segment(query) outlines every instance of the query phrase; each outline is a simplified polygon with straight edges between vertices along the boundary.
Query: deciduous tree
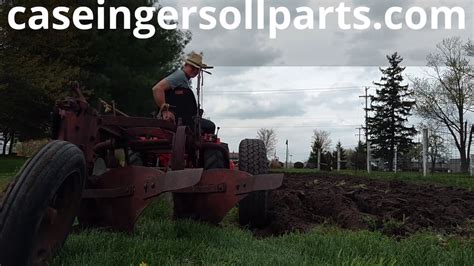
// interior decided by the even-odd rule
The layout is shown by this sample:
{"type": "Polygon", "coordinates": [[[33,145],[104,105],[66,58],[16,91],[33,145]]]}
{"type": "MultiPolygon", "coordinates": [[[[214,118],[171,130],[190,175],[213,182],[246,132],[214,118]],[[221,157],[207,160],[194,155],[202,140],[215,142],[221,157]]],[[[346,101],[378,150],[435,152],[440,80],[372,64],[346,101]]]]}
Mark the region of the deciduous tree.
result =
{"type": "Polygon", "coordinates": [[[276,133],[274,129],[260,128],[257,133],[257,138],[263,141],[265,145],[267,152],[267,157],[269,158],[273,156],[274,156],[276,148],[277,142],[277,137],[276,133]]]}
{"type": "Polygon", "coordinates": [[[430,71],[426,73],[427,77],[414,79],[415,96],[417,101],[416,112],[421,118],[432,120],[445,126],[452,136],[460,156],[461,162],[461,170],[467,173],[469,165],[469,157],[473,131],[474,127],[471,122],[468,114],[474,110],[474,68],[470,62],[470,57],[473,57],[472,48],[472,43],[470,40],[465,45],[460,38],[455,37],[444,40],[437,45],[436,51],[428,56],[428,64],[430,71]]]}
{"type": "Polygon", "coordinates": [[[331,145],[330,133],[328,131],[315,129],[313,132],[313,138],[312,149],[309,157],[308,162],[313,163],[317,163],[318,157],[318,150],[320,151],[321,155],[322,158],[323,152],[329,150],[331,145]]]}

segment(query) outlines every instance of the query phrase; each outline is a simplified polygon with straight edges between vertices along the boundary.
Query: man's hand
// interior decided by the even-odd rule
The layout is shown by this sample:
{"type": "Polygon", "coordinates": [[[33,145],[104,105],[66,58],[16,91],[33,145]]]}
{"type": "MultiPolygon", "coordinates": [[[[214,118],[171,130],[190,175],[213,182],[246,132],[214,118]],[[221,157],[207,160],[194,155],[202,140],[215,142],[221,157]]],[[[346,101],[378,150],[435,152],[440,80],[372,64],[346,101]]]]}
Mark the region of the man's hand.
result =
{"type": "Polygon", "coordinates": [[[163,103],[160,108],[160,110],[161,116],[163,120],[175,122],[175,115],[171,112],[169,110],[170,105],[166,103],[163,103]]]}
{"type": "Polygon", "coordinates": [[[165,121],[170,121],[174,123],[175,123],[175,115],[171,112],[167,110],[163,111],[162,112],[162,119],[167,120],[165,121]]]}

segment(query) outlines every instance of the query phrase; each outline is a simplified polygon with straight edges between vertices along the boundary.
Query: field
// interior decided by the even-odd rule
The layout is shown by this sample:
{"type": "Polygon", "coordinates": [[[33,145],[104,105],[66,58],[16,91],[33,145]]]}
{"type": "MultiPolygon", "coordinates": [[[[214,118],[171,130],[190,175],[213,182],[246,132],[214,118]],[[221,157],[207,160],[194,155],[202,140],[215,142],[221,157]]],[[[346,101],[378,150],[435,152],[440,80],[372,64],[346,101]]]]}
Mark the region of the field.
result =
{"type": "Polygon", "coordinates": [[[297,230],[304,231],[316,225],[327,223],[336,224],[343,228],[355,230],[365,229],[381,232],[389,236],[400,238],[422,231],[428,230],[442,234],[451,234],[469,237],[474,236],[474,192],[461,188],[413,182],[403,182],[397,179],[385,180],[339,174],[316,173],[306,174],[286,174],[283,186],[272,194],[274,222],[260,233],[267,235],[272,235],[290,232],[297,230]]]}
{"type": "MultiPolygon", "coordinates": [[[[298,174],[288,173],[283,187],[272,194],[274,222],[265,230],[251,231],[237,225],[237,212],[234,208],[219,228],[190,221],[172,221],[171,216],[171,203],[164,197],[157,200],[142,216],[133,234],[115,233],[100,231],[86,231],[72,234],[59,255],[51,261],[51,265],[139,265],[143,263],[150,265],[175,264],[285,264],[392,265],[474,265],[473,221],[474,217],[474,179],[463,177],[432,177],[431,181],[413,176],[407,177],[408,183],[402,182],[403,174],[392,176],[385,173],[379,173],[367,178],[362,175],[307,172],[298,174]],[[396,210],[403,210],[404,216],[396,210]],[[426,185],[427,181],[436,185],[426,185]]],[[[5,184],[25,160],[17,158],[1,158],[0,163],[0,184],[5,184]]]]}

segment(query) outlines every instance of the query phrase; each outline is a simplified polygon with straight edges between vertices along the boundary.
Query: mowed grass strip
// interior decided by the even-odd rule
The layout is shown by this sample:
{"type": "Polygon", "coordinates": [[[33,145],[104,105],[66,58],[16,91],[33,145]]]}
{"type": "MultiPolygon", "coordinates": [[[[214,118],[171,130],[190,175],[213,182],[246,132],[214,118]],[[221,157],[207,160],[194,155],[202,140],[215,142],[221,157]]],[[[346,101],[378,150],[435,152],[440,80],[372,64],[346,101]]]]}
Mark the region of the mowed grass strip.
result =
{"type": "Polygon", "coordinates": [[[471,191],[474,189],[474,177],[472,177],[468,174],[448,173],[438,173],[428,174],[425,178],[422,173],[414,172],[400,172],[396,173],[392,172],[385,172],[375,171],[369,174],[365,171],[343,170],[339,172],[335,171],[319,171],[315,169],[297,169],[293,168],[291,169],[277,169],[272,172],[278,172],[302,174],[329,175],[346,175],[360,177],[367,177],[380,180],[386,180],[388,181],[393,180],[410,182],[432,184],[465,188],[471,191]]]}
{"type": "Polygon", "coordinates": [[[317,265],[325,264],[348,265],[472,265],[474,261],[474,240],[435,235],[428,232],[420,234],[398,241],[376,232],[343,230],[335,227],[320,227],[306,234],[295,233],[278,237],[259,239],[253,237],[250,231],[236,227],[232,224],[219,227],[211,226],[190,221],[173,221],[169,218],[171,209],[166,200],[159,200],[145,212],[133,234],[92,231],[71,235],[61,253],[50,264],[55,265],[138,265],[143,262],[152,265],[200,264],[209,265],[317,265]]]}

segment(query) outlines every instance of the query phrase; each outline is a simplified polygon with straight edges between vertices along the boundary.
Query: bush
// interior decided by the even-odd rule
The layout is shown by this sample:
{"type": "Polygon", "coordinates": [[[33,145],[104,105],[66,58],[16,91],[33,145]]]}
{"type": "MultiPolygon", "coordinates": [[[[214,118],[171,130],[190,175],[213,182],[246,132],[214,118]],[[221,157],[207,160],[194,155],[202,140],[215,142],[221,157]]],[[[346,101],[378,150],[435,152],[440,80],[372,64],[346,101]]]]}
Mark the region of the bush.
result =
{"type": "Polygon", "coordinates": [[[297,162],[295,163],[294,164],[294,168],[300,169],[304,168],[304,164],[301,162],[297,162]]]}
{"type": "Polygon", "coordinates": [[[30,157],[36,153],[39,149],[49,142],[49,140],[47,139],[43,139],[39,140],[31,140],[22,142],[18,142],[16,145],[16,150],[17,156],[24,157],[30,157]]]}
{"type": "Polygon", "coordinates": [[[283,168],[282,164],[277,160],[272,160],[270,163],[270,168],[273,169],[279,169],[283,168]]]}

